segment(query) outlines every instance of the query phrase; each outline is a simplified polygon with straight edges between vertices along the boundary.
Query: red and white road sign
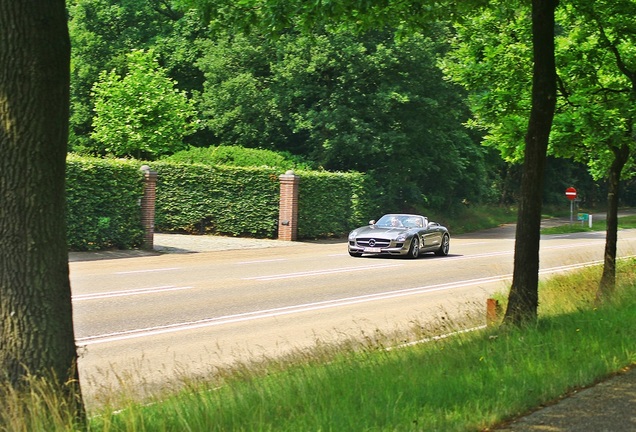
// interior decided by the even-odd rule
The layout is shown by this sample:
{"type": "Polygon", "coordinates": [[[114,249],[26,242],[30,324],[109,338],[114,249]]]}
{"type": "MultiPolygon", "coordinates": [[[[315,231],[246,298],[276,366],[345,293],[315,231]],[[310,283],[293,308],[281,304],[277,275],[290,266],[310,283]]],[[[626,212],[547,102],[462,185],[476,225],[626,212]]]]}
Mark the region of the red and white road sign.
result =
{"type": "Polygon", "coordinates": [[[576,199],[577,195],[577,192],[575,188],[571,187],[568,187],[565,192],[566,198],[570,199],[568,200],[572,200],[576,199]]]}

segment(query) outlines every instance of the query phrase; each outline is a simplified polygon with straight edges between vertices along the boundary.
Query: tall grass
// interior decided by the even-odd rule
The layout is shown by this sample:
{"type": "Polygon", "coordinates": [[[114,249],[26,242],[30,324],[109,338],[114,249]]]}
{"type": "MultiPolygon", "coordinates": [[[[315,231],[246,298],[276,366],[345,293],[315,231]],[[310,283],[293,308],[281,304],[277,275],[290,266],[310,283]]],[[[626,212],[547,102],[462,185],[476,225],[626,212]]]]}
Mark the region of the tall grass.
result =
{"type": "Polygon", "coordinates": [[[90,429],[96,431],[127,431],[136,430],[159,431],[283,431],[398,430],[459,431],[482,430],[591,383],[636,362],[636,343],[633,332],[636,324],[636,286],[633,279],[634,260],[620,266],[620,279],[624,282],[614,302],[596,308],[593,303],[599,269],[590,269],[578,274],[560,277],[544,283],[540,286],[541,318],[535,325],[523,329],[502,327],[494,327],[395,349],[376,343],[359,348],[331,351],[318,357],[302,356],[282,367],[279,362],[268,369],[242,370],[240,374],[227,376],[222,384],[194,386],[178,394],[165,396],[148,405],[130,405],[120,412],[105,410],[92,420],[90,429]]]}
{"type": "Polygon", "coordinates": [[[17,387],[6,382],[0,384],[0,399],[1,403],[0,416],[0,431],[15,432],[57,432],[81,430],[83,422],[83,415],[78,415],[82,410],[77,399],[68,396],[76,387],[75,383],[67,383],[66,388],[62,388],[58,385],[36,376],[29,375],[24,378],[22,384],[17,387]]]}

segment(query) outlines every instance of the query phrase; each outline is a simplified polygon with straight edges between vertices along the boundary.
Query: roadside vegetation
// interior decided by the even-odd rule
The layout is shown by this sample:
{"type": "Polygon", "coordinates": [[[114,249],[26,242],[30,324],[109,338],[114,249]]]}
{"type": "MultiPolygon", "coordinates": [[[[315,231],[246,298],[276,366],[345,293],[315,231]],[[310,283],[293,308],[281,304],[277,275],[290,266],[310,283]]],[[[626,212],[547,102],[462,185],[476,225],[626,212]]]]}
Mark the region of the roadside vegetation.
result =
{"type": "MultiPolygon", "coordinates": [[[[602,267],[592,267],[541,281],[539,319],[535,325],[524,328],[478,325],[473,320],[484,322],[484,311],[478,310],[464,322],[448,322],[442,315],[434,323],[414,323],[411,333],[395,335],[368,335],[340,346],[317,344],[313,350],[300,351],[286,358],[242,365],[219,372],[207,380],[184,381],[180,392],[160,394],[142,402],[125,395],[114,395],[105,406],[92,407],[88,431],[204,431],[395,430],[460,431],[485,430],[636,364],[636,343],[632,335],[636,324],[636,259],[619,261],[617,294],[614,301],[599,307],[594,302],[602,267]]],[[[31,391],[25,396],[10,389],[3,389],[6,401],[0,416],[0,430],[23,431],[78,431],[71,406],[67,413],[58,409],[61,399],[49,385],[37,382],[30,385],[31,391]]],[[[506,295],[498,296],[503,310],[506,295]]]]}
{"type": "Polygon", "coordinates": [[[420,211],[432,221],[438,222],[449,228],[451,236],[471,232],[498,227],[502,225],[516,222],[517,214],[517,210],[516,206],[470,205],[447,212],[427,211],[425,208],[420,211]]]}
{"type": "MultiPolygon", "coordinates": [[[[567,224],[543,229],[541,234],[561,234],[579,232],[585,232],[602,231],[606,230],[606,220],[595,221],[593,218],[592,222],[592,226],[591,228],[586,220],[585,222],[574,220],[572,224],[567,224]]],[[[618,229],[629,229],[636,228],[636,216],[628,216],[619,218],[618,223],[618,229]]]]}

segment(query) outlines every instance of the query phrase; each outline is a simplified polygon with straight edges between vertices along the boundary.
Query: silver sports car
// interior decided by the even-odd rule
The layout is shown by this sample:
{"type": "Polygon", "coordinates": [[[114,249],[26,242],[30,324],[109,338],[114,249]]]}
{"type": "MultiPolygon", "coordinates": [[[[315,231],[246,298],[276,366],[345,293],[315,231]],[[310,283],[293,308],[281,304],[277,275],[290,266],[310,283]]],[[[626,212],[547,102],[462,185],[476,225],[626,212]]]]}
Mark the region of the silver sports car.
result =
{"type": "Polygon", "coordinates": [[[350,256],[359,257],[364,254],[383,255],[405,255],[411,258],[417,258],[421,253],[432,252],[440,256],[448,256],[450,243],[450,235],[447,228],[435,222],[430,222],[425,216],[409,214],[388,214],[381,217],[377,222],[373,220],[366,226],[351,231],[348,237],[348,249],[350,256]]]}

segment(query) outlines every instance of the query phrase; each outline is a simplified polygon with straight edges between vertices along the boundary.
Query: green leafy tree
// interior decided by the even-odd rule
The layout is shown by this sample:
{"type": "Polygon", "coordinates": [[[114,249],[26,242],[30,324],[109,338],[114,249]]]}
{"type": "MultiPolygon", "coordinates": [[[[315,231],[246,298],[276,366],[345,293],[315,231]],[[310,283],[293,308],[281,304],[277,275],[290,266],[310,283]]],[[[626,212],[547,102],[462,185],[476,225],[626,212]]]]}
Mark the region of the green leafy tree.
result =
{"type": "Polygon", "coordinates": [[[158,34],[167,34],[170,30],[171,20],[164,15],[156,12],[148,1],[138,0],[67,0],[69,31],[72,44],[71,81],[71,110],[69,148],[75,150],[91,146],[90,139],[92,119],[94,115],[91,91],[101,72],[105,70],[122,69],[126,63],[126,55],[133,49],[145,49],[152,46],[158,34]]]}
{"type": "Polygon", "coordinates": [[[90,135],[100,145],[97,149],[100,153],[149,159],[172,153],[186,148],[183,138],[195,131],[196,126],[194,106],[185,93],[176,89],[174,81],[167,77],[165,70],[158,65],[153,51],[134,50],[128,56],[127,73],[121,77],[116,71],[103,72],[93,89],[95,98],[95,116],[93,120],[94,132],[90,135]]]}
{"type": "Polygon", "coordinates": [[[69,29],[73,48],[71,68],[71,111],[69,149],[78,152],[92,148],[94,144],[90,138],[94,113],[92,88],[103,70],[125,70],[128,53],[134,49],[153,50],[170,77],[177,81],[178,88],[189,93],[202,89],[202,75],[193,64],[198,56],[198,46],[194,41],[205,32],[205,27],[196,11],[181,11],[176,1],[152,0],[67,0],[69,19],[69,29]]]}
{"type": "Polygon", "coordinates": [[[497,149],[505,160],[512,163],[522,163],[524,154],[524,135],[528,125],[528,117],[531,107],[532,71],[532,46],[531,9],[529,5],[517,5],[503,2],[492,2],[490,7],[465,17],[463,21],[455,24],[456,35],[452,40],[452,48],[441,62],[443,68],[448,77],[468,90],[468,98],[472,114],[468,125],[484,134],[483,144],[497,149]]]}
{"type": "Polygon", "coordinates": [[[539,249],[543,183],[549,138],[555,111],[556,97],[556,70],[554,48],[555,10],[559,0],[532,0],[532,31],[533,65],[531,103],[527,131],[525,135],[524,166],[521,182],[521,196],[516,230],[513,278],[508,304],[504,319],[505,323],[517,325],[537,319],[538,307],[539,249]]]}
{"type": "Polygon", "coordinates": [[[389,206],[406,210],[425,205],[439,208],[465,198],[478,199],[486,190],[484,151],[467,133],[463,125],[468,112],[459,89],[445,82],[435,63],[439,43],[418,33],[398,40],[389,32],[371,32],[357,36],[346,30],[331,29],[310,35],[289,33],[271,41],[254,32],[249,36],[237,35],[205,44],[205,55],[199,63],[207,77],[202,100],[206,124],[221,143],[234,143],[249,147],[266,147],[304,155],[328,170],[356,170],[372,173],[382,186],[389,206]]]}
{"type": "Polygon", "coordinates": [[[0,208],[0,330],[0,379],[7,381],[19,390],[29,386],[28,375],[51,382],[52,386],[64,389],[68,398],[63,409],[78,407],[78,416],[82,416],[81,401],[76,364],[77,357],[74,336],[65,223],[65,165],[69,110],[69,81],[70,47],[64,2],[60,0],[31,1],[28,5],[10,0],[0,0],[0,120],[0,194],[2,201],[0,208]]]}
{"type": "Polygon", "coordinates": [[[561,115],[557,117],[557,133],[554,140],[556,151],[587,163],[593,176],[598,179],[606,179],[608,186],[606,227],[606,238],[603,272],[597,296],[599,300],[611,296],[615,288],[616,256],[618,232],[618,211],[620,192],[620,180],[633,176],[634,153],[636,148],[636,4],[632,1],[617,0],[589,2],[577,0],[571,0],[565,6],[560,22],[564,33],[559,42],[559,72],[560,94],[565,100],[561,115]]]}
{"type": "MultiPolygon", "coordinates": [[[[599,292],[610,291],[614,285],[619,188],[619,179],[631,176],[624,168],[631,160],[635,144],[633,134],[635,95],[634,86],[635,66],[633,50],[635,35],[633,2],[581,2],[573,0],[563,5],[557,12],[557,46],[559,99],[551,141],[551,152],[557,156],[570,158],[588,165],[590,172],[595,179],[606,179],[608,184],[608,198],[607,233],[604,270],[599,292]]],[[[518,150],[530,99],[530,70],[515,65],[526,64],[531,57],[531,31],[523,18],[530,13],[529,8],[521,6],[511,9],[509,2],[503,2],[458,27],[457,44],[445,67],[452,77],[470,90],[474,114],[473,125],[486,131],[487,142],[498,148],[504,156],[513,160],[521,159],[518,150]]]]}

